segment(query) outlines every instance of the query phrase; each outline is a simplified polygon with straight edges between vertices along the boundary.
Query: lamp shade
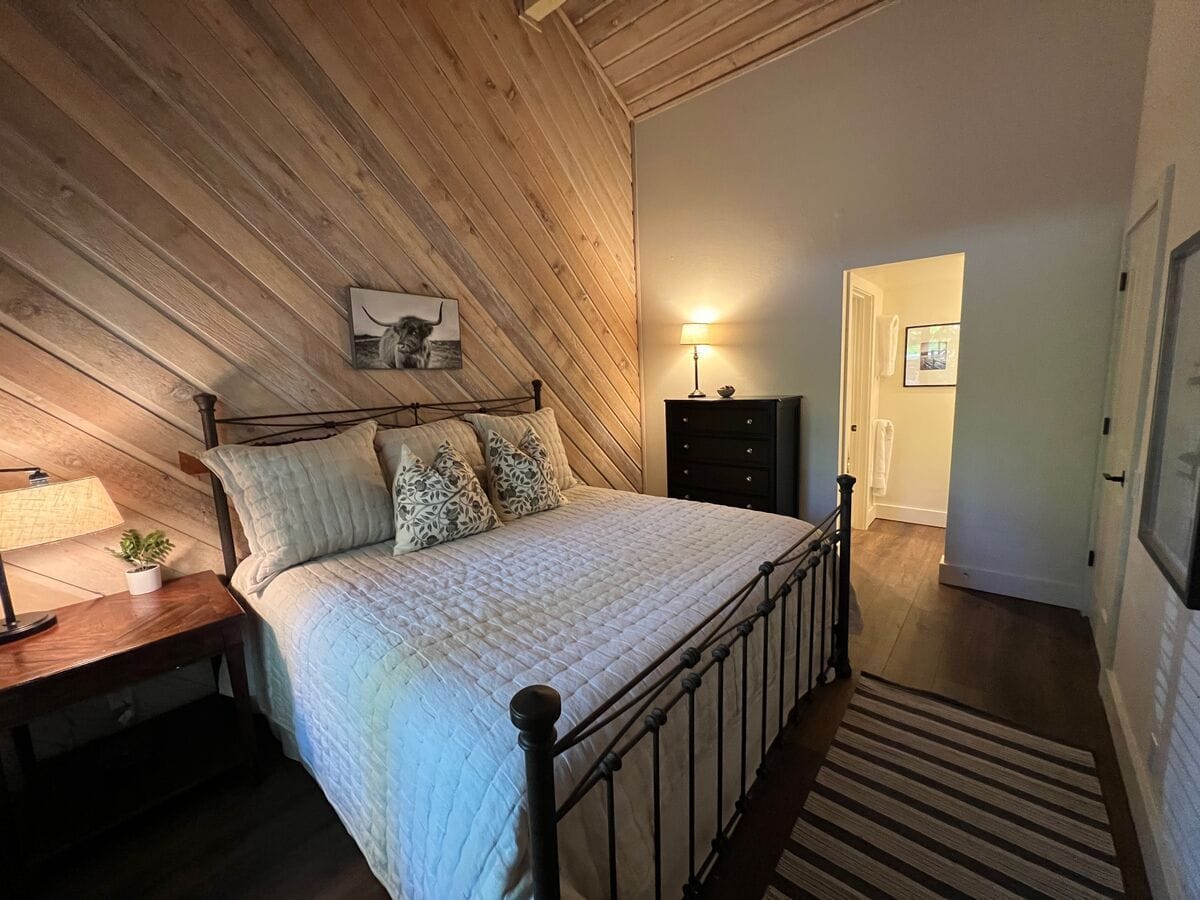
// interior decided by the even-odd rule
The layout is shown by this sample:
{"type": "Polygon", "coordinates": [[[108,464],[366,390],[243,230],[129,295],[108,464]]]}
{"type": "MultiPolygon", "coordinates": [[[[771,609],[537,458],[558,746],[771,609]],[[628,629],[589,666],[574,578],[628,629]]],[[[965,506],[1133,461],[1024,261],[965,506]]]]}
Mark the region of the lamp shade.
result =
{"type": "Polygon", "coordinates": [[[123,518],[97,476],[82,479],[30,487],[0,493],[0,552],[67,539],[117,526],[123,522],[123,518]]]}
{"type": "Polygon", "coordinates": [[[711,343],[710,336],[710,326],[706,323],[684,323],[681,329],[680,344],[685,345],[706,345],[711,343]]]}

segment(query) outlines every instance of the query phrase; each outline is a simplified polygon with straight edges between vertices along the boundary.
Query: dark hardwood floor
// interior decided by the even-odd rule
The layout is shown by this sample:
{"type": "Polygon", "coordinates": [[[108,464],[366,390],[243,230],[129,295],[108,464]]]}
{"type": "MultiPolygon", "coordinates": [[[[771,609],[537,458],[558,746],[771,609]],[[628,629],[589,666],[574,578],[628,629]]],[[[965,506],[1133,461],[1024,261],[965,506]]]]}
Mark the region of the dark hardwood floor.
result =
{"type": "MultiPolygon", "coordinates": [[[[1110,810],[1117,851],[1131,897],[1150,897],[1143,866],[1097,687],[1099,672],[1087,621],[1072,611],[938,585],[937,568],[943,549],[943,530],[879,520],[867,532],[857,533],[854,581],[864,617],[864,632],[853,639],[852,658],[856,671],[867,671],[912,687],[937,692],[1046,734],[1094,751],[1110,810]]],[[[36,874],[37,896],[102,898],[259,897],[383,898],[385,894],[316,785],[297,764],[275,756],[259,785],[234,776],[186,795],[56,860],[36,874]]],[[[801,726],[789,735],[778,761],[704,893],[709,898],[760,898],[854,687],[850,680],[820,691],[801,726]]]]}
{"type": "Polygon", "coordinates": [[[266,775],[257,785],[238,771],[194,790],[46,864],[31,879],[30,897],[155,900],[159,898],[329,898],[333,900],[386,900],[387,895],[312,778],[298,765],[275,752],[266,760],[266,775]]]}

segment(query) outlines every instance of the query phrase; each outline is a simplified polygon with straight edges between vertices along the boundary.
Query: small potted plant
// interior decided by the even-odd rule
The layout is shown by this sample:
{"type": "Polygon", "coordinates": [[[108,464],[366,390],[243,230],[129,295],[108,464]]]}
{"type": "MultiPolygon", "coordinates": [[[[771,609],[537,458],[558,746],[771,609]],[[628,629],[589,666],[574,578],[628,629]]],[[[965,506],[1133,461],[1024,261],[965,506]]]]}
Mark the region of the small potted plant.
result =
{"type": "Polygon", "coordinates": [[[162,585],[162,572],[161,565],[175,547],[161,530],[152,531],[144,535],[133,529],[124,532],[121,536],[118,550],[109,550],[115,557],[124,561],[132,567],[125,572],[129,593],[133,595],[145,594],[159,589],[162,585]]]}

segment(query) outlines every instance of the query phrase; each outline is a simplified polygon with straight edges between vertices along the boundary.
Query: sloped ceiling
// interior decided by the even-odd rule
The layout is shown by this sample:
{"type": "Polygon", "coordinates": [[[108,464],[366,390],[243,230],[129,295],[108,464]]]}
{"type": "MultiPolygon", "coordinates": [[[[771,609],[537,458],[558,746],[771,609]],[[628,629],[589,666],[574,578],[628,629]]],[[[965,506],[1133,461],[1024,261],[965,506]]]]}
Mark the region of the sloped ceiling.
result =
{"type": "Polygon", "coordinates": [[[633,118],[641,118],[847,22],[888,0],[567,0],[562,8],[633,118]]]}

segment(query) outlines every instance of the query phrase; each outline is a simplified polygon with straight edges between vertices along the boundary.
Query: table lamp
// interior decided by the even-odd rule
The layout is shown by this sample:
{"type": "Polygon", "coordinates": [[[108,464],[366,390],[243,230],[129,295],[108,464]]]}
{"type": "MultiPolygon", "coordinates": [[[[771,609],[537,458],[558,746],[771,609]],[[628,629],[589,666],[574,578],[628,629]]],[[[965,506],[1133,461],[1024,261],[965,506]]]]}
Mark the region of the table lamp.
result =
{"type": "MultiPolygon", "coordinates": [[[[59,541],[114,527],[123,522],[121,515],[98,478],[92,477],[51,484],[46,474],[38,468],[0,469],[0,472],[29,472],[29,487],[0,493],[0,552],[59,541]]],[[[3,620],[0,624],[0,643],[27,637],[56,624],[54,612],[34,612],[17,616],[14,610],[2,558],[0,558],[0,604],[3,610],[3,620]]]]}
{"type": "Polygon", "coordinates": [[[710,326],[706,323],[686,323],[682,325],[680,340],[680,345],[690,345],[693,349],[694,375],[694,390],[687,397],[692,398],[702,398],[706,396],[699,388],[698,367],[699,354],[697,349],[701,345],[707,345],[711,344],[710,335],[710,326]]]}

